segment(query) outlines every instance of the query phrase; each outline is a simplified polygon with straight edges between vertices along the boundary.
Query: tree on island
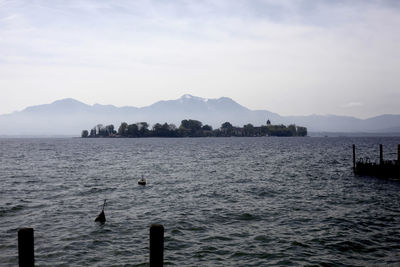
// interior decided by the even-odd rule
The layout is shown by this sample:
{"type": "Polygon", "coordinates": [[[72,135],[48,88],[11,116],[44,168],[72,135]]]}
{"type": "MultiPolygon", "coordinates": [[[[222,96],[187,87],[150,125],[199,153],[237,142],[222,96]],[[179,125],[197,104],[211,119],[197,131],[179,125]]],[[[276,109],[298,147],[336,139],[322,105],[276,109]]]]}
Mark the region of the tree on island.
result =
{"type": "Polygon", "coordinates": [[[208,125],[204,125],[202,128],[203,131],[212,131],[212,126],[208,125]]]}
{"type": "Polygon", "coordinates": [[[127,132],[128,124],[126,122],[122,122],[119,128],[118,129],[118,135],[125,136],[126,132],[127,132]]]}
{"type": "Polygon", "coordinates": [[[141,122],[137,124],[139,131],[140,136],[143,137],[149,136],[149,124],[146,122],[141,122]]]}
{"type": "Polygon", "coordinates": [[[231,123],[229,122],[224,122],[221,126],[221,132],[223,136],[231,136],[232,134],[233,127],[231,123]]]}
{"type": "Polygon", "coordinates": [[[84,138],[89,136],[89,132],[87,130],[83,130],[81,134],[81,138],[82,136],[84,138]]]}
{"type": "Polygon", "coordinates": [[[255,134],[255,129],[253,125],[249,123],[249,124],[243,126],[243,132],[245,136],[254,136],[255,134]]]}
{"type": "Polygon", "coordinates": [[[176,126],[175,125],[171,126],[167,123],[162,124],[158,123],[154,124],[152,130],[152,135],[158,137],[173,137],[173,133],[176,128],[176,126]]]}
{"type": "Polygon", "coordinates": [[[139,127],[137,124],[129,124],[126,129],[126,133],[124,133],[128,136],[133,137],[138,137],[140,136],[139,127]]]}
{"type": "Polygon", "coordinates": [[[179,129],[181,134],[182,134],[185,136],[195,137],[198,136],[202,136],[202,124],[201,122],[197,120],[193,120],[189,119],[190,120],[182,120],[179,129]]]}

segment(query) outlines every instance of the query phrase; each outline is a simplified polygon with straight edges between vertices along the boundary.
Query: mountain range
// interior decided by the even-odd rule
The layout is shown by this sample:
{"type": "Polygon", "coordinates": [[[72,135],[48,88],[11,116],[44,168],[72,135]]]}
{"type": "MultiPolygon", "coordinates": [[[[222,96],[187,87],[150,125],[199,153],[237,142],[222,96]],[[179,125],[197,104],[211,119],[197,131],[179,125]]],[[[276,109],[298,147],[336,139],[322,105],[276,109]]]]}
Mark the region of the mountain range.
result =
{"type": "Polygon", "coordinates": [[[146,121],[151,125],[164,122],[173,123],[179,126],[182,119],[196,119],[217,129],[224,122],[228,121],[235,126],[241,126],[250,123],[256,126],[265,125],[267,118],[274,124],[294,124],[307,127],[309,132],[333,132],[350,133],[354,132],[365,133],[400,133],[400,115],[382,115],[366,119],[360,119],[348,116],[324,115],[294,116],[282,116],[267,110],[251,110],[226,97],[215,99],[207,99],[186,94],[175,100],[160,101],[148,106],[139,108],[130,106],[120,107],[99,104],[89,105],[70,98],[58,100],[53,103],[28,107],[21,111],[0,115],[0,135],[72,135],[79,136],[83,129],[89,130],[97,124],[113,124],[117,129],[121,122],[133,123],[146,121]]]}

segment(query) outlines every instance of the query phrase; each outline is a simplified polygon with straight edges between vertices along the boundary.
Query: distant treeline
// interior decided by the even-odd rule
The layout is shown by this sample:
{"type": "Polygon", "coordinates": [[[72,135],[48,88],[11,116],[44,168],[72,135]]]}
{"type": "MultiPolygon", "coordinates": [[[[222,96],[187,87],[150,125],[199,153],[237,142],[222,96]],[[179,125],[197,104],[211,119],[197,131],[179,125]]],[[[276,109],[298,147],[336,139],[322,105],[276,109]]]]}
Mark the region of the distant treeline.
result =
{"type": "Polygon", "coordinates": [[[150,130],[148,122],[142,122],[131,124],[123,122],[116,131],[113,125],[106,125],[98,124],[89,131],[83,129],[81,136],[85,138],[89,137],[127,137],[131,138],[148,137],[232,137],[230,136],[243,137],[270,136],[307,136],[307,128],[294,125],[284,126],[286,125],[265,125],[256,127],[249,123],[241,127],[232,126],[232,124],[228,122],[223,123],[219,129],[214,129],[209,125],[204,125],[199,121],[190,119],[188,120],[182,120],[181,124],[178,128],[173,124],[163,123],[165,124],[156,123],[150,130]]]}

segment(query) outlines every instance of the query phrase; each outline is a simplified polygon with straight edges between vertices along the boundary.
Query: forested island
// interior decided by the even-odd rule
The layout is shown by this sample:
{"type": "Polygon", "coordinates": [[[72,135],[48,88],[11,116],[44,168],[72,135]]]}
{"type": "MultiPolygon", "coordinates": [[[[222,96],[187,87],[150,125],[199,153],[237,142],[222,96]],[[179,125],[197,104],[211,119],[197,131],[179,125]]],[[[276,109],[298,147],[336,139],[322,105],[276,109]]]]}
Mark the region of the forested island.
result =
{"type": "Polygon", "coordinates": [[[297,126],[293,124],[288,126],[282,125],[271,125],[268,119],[267,125],[264,125],[256,127],[249,123],[241,127],[236,127],[228,122],[223,123],[220,128],[214,129],[209,125],[203,125],[199,120],[184,119],[179,127],[173,124],[163,123],[165,124],[155,123],[151,129],[147,122],[142,122],[131,124],[124,122],[119,126],[118,130],[114,129],[114,125],[106,125],[98,124],[89,131],[84,129],[81,134],[81,137],[86,138],[109,137],[113,137],[117,138],[121,137],[128,138],[153,137],[233,137],[231,136],[240,137],[275,136],[284,136],[288,137],[293,136],[307,136],[307,128],[305,127],[297,126]]]}

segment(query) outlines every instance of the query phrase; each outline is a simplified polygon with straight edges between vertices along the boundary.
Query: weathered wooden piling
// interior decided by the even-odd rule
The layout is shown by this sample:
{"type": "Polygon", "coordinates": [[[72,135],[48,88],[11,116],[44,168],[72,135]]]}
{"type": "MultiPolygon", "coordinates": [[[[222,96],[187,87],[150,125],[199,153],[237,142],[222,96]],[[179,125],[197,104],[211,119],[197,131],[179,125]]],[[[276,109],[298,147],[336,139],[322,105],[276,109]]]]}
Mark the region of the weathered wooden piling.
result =
{"type": "Polygon", "coordinates": [[[400,144],[398,144],[398,154],[397,152],[398,156],[397,163],[398,164],[400,165],[400,144]]]}
{"type": "Polygon", "coordinates": [[[352,145],[353,151],[353,170],[355,170],[356,166],[356,157],[355,148],[355,144],[352,145]]]}
{"type": "Polygon", "coordinates": [[[18,244],[19,266],[21,267],[29,267],[34,266],[34,232],[33,228],[22,228],[18,230],[18,244]]]}
{"type": "Polygon", "coordinates": [[[164,229],[163,225],[159,224],[152,224],[150,227],[150,267],[158,267],[163,266],[163,261],[164,241],[164,229]]]}
{"type": "Polygon", "coordinates": [[[380,153],[379,164],[382,165],[383,163],[383,145],[381,144],[379,145],[380,153]]]}

